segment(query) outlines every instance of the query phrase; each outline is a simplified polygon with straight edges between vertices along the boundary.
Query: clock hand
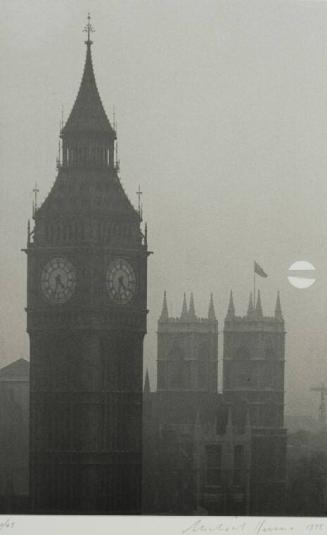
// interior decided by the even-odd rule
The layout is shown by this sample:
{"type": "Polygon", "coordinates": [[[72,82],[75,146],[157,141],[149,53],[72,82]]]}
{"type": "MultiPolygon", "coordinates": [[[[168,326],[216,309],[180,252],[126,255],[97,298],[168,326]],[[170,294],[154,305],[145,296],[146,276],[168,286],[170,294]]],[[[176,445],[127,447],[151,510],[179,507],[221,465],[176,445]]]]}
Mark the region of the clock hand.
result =
{"type": "Polygon", "coordinates": [[[64,288],[64,286],[61,279],[60,275],[57,275],[56,278],[56,288],[58,285],[62,288],[64,288]]]}
{"type": "Polygon", "coordinates": [[[52,293],[56,296],[58,292],[59,288],[64,289],[64,286],[61,279],[60,275],[58,273],[55,278],[55,286],[52,293]]]}
{"type": "Polygon", "coordinates": [[[126,290],[126,286],[125,285],[123,276],[120,276],[118,280],[119,282],[119,288],[124,288],[122,289],[126,290]]]}

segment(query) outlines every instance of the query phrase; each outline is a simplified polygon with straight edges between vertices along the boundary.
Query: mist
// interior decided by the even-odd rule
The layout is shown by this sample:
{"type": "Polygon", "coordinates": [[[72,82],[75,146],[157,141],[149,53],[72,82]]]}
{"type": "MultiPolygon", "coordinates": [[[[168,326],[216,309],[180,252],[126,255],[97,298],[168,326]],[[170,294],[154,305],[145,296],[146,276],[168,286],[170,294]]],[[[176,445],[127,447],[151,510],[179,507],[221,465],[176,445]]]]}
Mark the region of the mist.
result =
{"type": "MultiPolygon", "coordinates": [[[[26,326],[26,257],[20,250],[25,247],[27,219],[31,218],[34,184],[39,184],[39,205],[47,195],[55,179],[61,111],[68,116],[77,93],[85,57],[83,26],[89,9],[96,32],[93,37],[93,60],[99,91],[109,118],[116,114],[122,184],[136,207],[136,191],[141,185],[144,221],[148,223],[150,249],[148,295],[148,334],[146,338],[144,365],[150,371],[151,388],[155,388],[156,324],[161,308],[163,292],[167,291],[169,313],[174,316],[180,315],[183,293],[193,291],[197,315],[206,316],[212,291],[221,333],[231,288],[233,292],[237,314],[245,314],[252,285],[253,260],[257,260],[269,276],[258,281],[265,314],[272,315],[278,289],[286,324],[286,413],[316,415],[318,401],[309,388],[327,377],[325,317],[327,306],[327,227],[326,223],[327,171],[327,2],[265,1],[236,2],[232,1],[108,1],[60,0],[56,2],[1,0],[2,28],[0,39],[0,62],[2,89],[0,105],[1,135],[1,261],[0,366],[29,354],[26,326]],[[288,267],[297,260],[309,260],[316,268],[317,282],[307,290],[294,289],[287,280],[288,267]]],[[[222,358],[222,333],[218,357],[222,358]]]]}

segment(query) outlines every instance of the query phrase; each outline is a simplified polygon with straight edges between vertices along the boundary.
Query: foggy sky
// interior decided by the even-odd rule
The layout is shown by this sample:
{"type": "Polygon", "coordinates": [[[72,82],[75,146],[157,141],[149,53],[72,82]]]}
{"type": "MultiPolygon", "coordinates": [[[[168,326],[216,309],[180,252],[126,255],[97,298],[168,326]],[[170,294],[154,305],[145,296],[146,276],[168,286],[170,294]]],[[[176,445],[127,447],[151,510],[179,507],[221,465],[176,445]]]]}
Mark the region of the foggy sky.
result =
{"type": "Polygon", "coordinates": [[[308,388],[327,378],[327,149],[327,2],[182,0],[55,0],[1,0],[2,28],[0,37],[1,225],[1,272],[0,366],[29,354],[26,330],[26,256],[19,250],[26,245],[26,222],[31,215],[32,189],[37,180],[42,202],[54,181],[61,106],[67,118],[77,93],[85,59],[85,34],[81,33],[90,9],[95,28],[93,58],[98,88],[109,117],[116,106],[122,183],[135,206],[138,184],[143,190],[144,218],[148,223],[150,249],[155,252],[149,259],[149,306],[148,333],[145,345],[145,365],[150,368],[152,387],[155,383],[156,323],[161,307],[163,291],[167,290],[170,314],[180,314],[183,292],[194,291],[197,314],[206,315],[211,290],[213,294],[221,333],[230,291],[233,287],[237,314],[245,314],[252,283],[253,259],[257,260],[270,276],[259,281],[265,314],[272,314],[279,288],[287,330],[286,367],[287,413],[317,415],[318,399],[308,388]],[[309,260],[317,267],[317,282],[309,290],[295,290],[287,281],[287,268],[296,260],[309,260]]]}

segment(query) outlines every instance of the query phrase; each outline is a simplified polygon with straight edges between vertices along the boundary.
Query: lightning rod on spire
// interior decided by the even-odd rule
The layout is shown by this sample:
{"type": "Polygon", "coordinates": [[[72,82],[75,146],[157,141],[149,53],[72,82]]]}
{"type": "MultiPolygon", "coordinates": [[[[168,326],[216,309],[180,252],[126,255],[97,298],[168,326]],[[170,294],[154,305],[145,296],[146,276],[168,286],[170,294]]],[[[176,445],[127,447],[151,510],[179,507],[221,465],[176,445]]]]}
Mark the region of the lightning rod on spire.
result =
{"type": "Polygon", "coordinates": [[[38,208],[37,203],[37,196],[39,192],[38,186],[36,182],[33,191],[34,195],[33,208],[33,217],[34,217],[38,208]]]}
{"type": "Polygon", "coordinates": [[[90,39],[90,34],[95,32],[94,28],[91,23],[91,16],[89,12],[87,17],[88,21],[83,30],[83,32],[86,32],[87,34],[87,41],[85,41],[85,45],[86,43],[89,47],[93,42],[90,39]]]}
{"type": "Polygon", "coordinates": [[[138,212],[141,222],[142,220],[142,208],[141,197],[143,194],[143,192],[142,192],[139,184],[138,191],[137,190],[136,194],[138,197],[138,212]]]}

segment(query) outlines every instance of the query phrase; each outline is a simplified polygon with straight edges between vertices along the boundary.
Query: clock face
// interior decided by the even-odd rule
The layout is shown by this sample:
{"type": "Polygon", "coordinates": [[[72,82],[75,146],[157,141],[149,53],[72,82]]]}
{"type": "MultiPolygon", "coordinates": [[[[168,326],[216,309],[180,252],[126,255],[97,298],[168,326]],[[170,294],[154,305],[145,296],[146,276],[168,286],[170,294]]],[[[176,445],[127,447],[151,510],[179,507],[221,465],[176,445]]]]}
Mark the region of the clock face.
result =
{"type": "Polygon", "coordinates": [[[41,289],[44,296],[49,302],[56,304],[60,304],[64,303],[70,299],[76,287],[76,272],[74,266],[68,260],[58,257],[50,260],[43,269],[41,275],[41,289]]]}
{"type": "Polygon", "coordinates": [[[106,281],[107,290],[112,300],[119,304],[126,304],[130,302],[136,293],[136,278],[134,270],[126,260],[118,258],[111,262],[107,270],[106,281]]]}

